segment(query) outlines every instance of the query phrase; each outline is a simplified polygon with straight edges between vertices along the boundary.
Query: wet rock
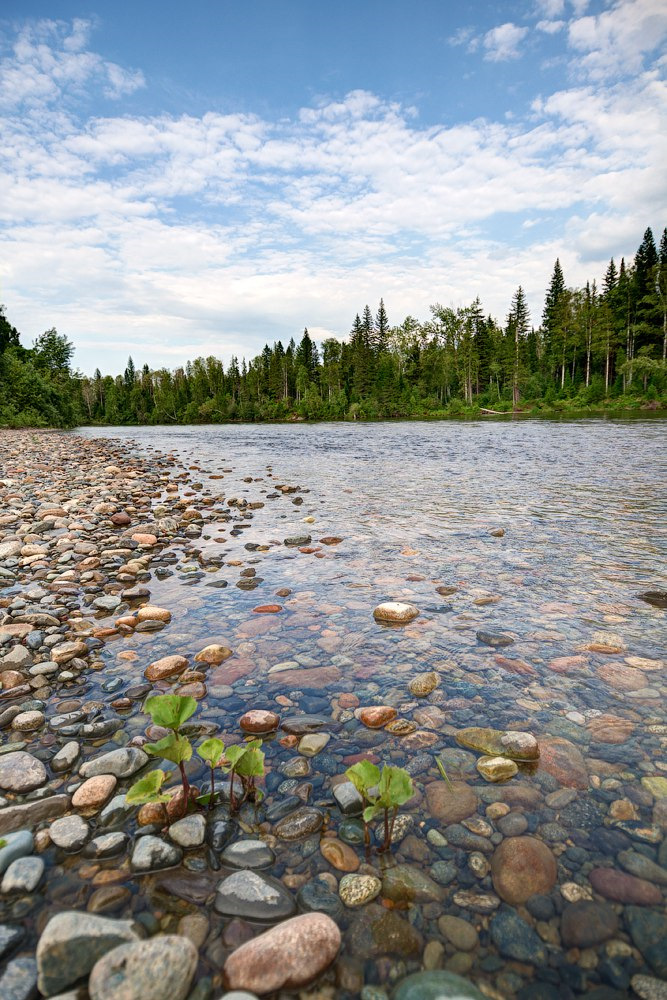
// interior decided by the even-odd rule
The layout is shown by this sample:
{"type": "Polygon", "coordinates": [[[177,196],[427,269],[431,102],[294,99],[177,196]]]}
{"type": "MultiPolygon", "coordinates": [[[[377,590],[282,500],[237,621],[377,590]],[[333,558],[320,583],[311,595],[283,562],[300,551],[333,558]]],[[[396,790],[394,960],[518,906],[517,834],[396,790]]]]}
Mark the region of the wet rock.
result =
{"type": "Polygon", "coordinates": [[[635,993],[643,1000],[667,1000],[667,983],[663,980],[659,980],[649,976],[638,974],[632,977],[630,985],[635,993]]]}
{"type": "Polygon", "coordinates": [[[410,865],[402,864],[385,870],[382,882],[382,890],[383,896],[397,903],[411,902],[422,903],[441,902],[443,898],[443,892],[440,886],[418,867],[410,865]]]}
{"type": "Polygon", "coordinates": [[[588,771],[582,753],[573,743],[566,739],[555,737],[557,738],[543,738],[540,742],[540,769],[553,776],[560,784],[570,788],[584,790],[589,787],[588,771]]]}
{"type": "Polygon", "coordinates": [[[129,841],[128,835],[121,831],[100,835],[91,840],[86,849],[85,853],[87,857],[92,857],[100,859],[104,859],[118,855],[124,851],[129,841]]]}
{"type": "Polygon", "coordinates": [[[500,648],[508,646],[514,643],[514,639],[510,636],[506,634],[481,630],[476,632],[476,637],[479,642],[494,648],[500,648]]]}
{"type": "Polygon", "coordinates": [[[0,887],[0,893],[6,894],[15,893],[29,894],[36,890],[43,877],[45,865],[41,857],[22,857],[11,862],[4,875],[0,887]]]}
{"type": "Polygon", "coordinates": [[[80,850],[86,842],[89,836],[89,826],[83,818],[77,815],[72,815],[57,819],[49,826],[49,834],[53,843],[58,847],[66,851],[74,852],[80,850]]]}
{"type": "Polygon", "coordinates": [[[139,609],[136,615],[136,619],[137,623],[152,621],[167,623],[171,621],[171,613],[166,609],[155,606],[148,605],[139,609]]]}
{"type": "Polygon", "coordinates": [[[298,989],[309,984],[327,968],[338,954],[341,941],[340,931],[331,918],[321,913],[310,913],[294,917],[265,932],[242,945],[227,960],[224,967],[224,973],[227,984],[233,989],[251,990],[258,994],[264,994],[284,989],[298,989]]]}
{"type": "Polygon", "coordinates": [[[570,904],[563,911],[561,919],[561,937],[564,945],[568,948],[574,947],[583,948],[594,947],[613,937],[616,933],[618,928],[618,918],[612,907],[605,903],[584,900],[570,904]]]}
{"type": "Polygon", "coordinates": [[[418,697],[425,697],[432,693],[439,685],[439,676],[433,671],[429,672],[423,673],[417,675],[409,682],[408,687],[411,694],[418,697]]]}
{"type": "Polygon", "coordinates": [[[657,864],[644,855],[632,850],[618,852],[618,860],[624,869],[631,874],[635,876],[655,883],[659,885],[667,885],[667,869],[657,864]]]}
{"type": "Polygon", "coordinates": [[[396,718],[397,713],[396,709],[390,706],[382,705],[362,708],[355,710],[355,716],[367,727],[373,729],[378,729],[383,727],[392,720],[396,718]]]}
{"type": "Polygon", "coordinates": [[[449,1000],[484,1000],[484,995],[471,982],[452,972],[438,969],[418,972],[411,975],[401,981],[392,993],[392,1000],[449,1000]]]}
{"type": "Polygon", "coordinates": [[[94,812],[100,810],[112,796],[117,784],[117,778],[109,774],[103,774],[86,779],[80,787],[76,789],[72,797],[72,804],[74,808],[89,812],[94,812]]]}
{"type": "Polygon", "coordinates": [[[69,797],[63,793],[47,798],[18,805],[6,806],[0,810],[0,837],[8,833],[26,828],[31,828],[43,821],[63,814],[69,807],[69,797]]]}
{"type": "Polygon", "coordinates": [[[433,817],[445,823],[456,823],[471,816],[477,811],[478,801],[477,796],[471,787],[461,782],[451,782],[451,787],[445,781],[436,781],[427,785],[425,790],[428,809],[433,817]]]}
{"type": "Polygon", "coordinates": [[[639,599],[655,607],[662,609],[667,609],[667,591],[653,590],[643,592],[637,595],[639,599]]]}
{"type": "Polygon", "coordinates": [[[492,757],[503,757],[518,761],[530,761],[537,760],[540,755],[540,749],[537,741],[533,735],[529,733],[510,730],[496,730],[488,728],[472,727],[457,731],[455,737],[458,743],[462,746],[476,750],[492,757]]]}
{"type": "Polygon", "coordinates": [[[102,775],[112,775],[118,778],[127,778],[132,776],[149,762],[149,756],[142,749],[131,747],[123,747],[104,754],[92,760],[87,760],[79,767],[79,775],[85,779],[102,775]]]}
{"type": "Polygon", "coordinates": [[[525,962],[535,965],[543,965],[547,960],[547,952],[544,944],[535,931],[513,910],[503,910],[495,915],[491,920],[490,927],[491,938],[501,954],[508,958],[521,962],[525,962]]]}
{"type": "Polygon", "coordinates": [[[34,849],[34,840],[31,832],[27,830],[21,830],[13,833],[9,833],[2,839],[6,842],[0,848],[0,874],[2,874],[15,860],[31,854],[34,849]]]}
{"type": "Polygon", "coordinates": [[[188,668],[188,661],[184,656],[176,655],[168,655],[152,663],[145,669],[144,674],[147,680],[153,682],[171,678],[180,674],[188,668]]]}
{"type": "Polygon", "coordinates": [[[194,658],[196,662],[202,662],[211,665],[218,665],[222,663],[233,654],[232,650],[222,645],[216,644],[210,644],[198,652],[194,658]]]}
{"type": "Polygon", "coordinates": [[[38,986],[41,993],[48,997],[59,992],[89,973],[97,961],[108,952],[120,945],[138,940],[137,934],[129,921],[115,920],[86,913],[67,911],[54,915],[46,926],[38,943],[36,956],[38,972],[38,986]]]}
{"type": "Polygon", "coordinates": [[[419,609],[415,606],[409,603],[401,602],[385,602],[378,605],[374,610],[373,615],[376,620],[384,623],[401,624],[410,622],[419,615],[419,609]]]}
{"type": "Polygon", "coordinates": [[[533,837],[508,837],[496,848],[491,861],[491,872],[494,889],[504,901],[515,905],[524,902],[535,894],[549,892],[556,882],[557,876],[557,866],[555,857],[549,848],[541,841],[533,837]]]}
{"type": "Polygon", "coordinates": [[[254,839],[238,841],[225,848],[220,857],[221,864],[228,867],[242,869],[250,869],[254,870],[268,868],[273,864],[275,857],[273,850],[263,841],[254,839]]]}
{"type": "Polygon", "coordinates": [[[244,732],[258,735],[271,733],[276,731],[280,723],[280,716],[273,712],[260,710],[250,710],[243,715],[239,721],[239,726],[244,732]]]}
{"type": "Polygon", "coordinates": [[[51,761],[51,766],[52,770],[58,773],[71,769],[78,758],[80,753],[80,745],[75,741],[68,741],[55,755],[51,761]]]}
{"type": "Polygon", "coordinates": [[[459,917],[448,915],[443,915],[438,920],[438,928],[440,932],[454,947],[458,951],[471,951],[478,947],[479,943],[479,936],[477,930],[470,922],[459,917]]]}
{"type": "Polygon", "coordinates": [[[617,902],[642,906],[659,905],[662,901],[662,894],[659,887],[641,878],[611,868],[595,868],[589,874],[589,879],[595,891],[606,898],[617,902]]]}
{"type": "Polygon", "coordinates": [[[180,847],[167,843],[157,836],[145,835],[136,840],[131,857],[131,867],[134,872],[144,872],[167,868],[177,865],[182,859],[183,853],[180,847]]]}
{"type": "Polygon", "coordinates": [[[343,842],[335,838],[324,838],[320,844],[320,851],[323,857],[335,868],[340,871],[347,872],[356,872],[360,865],[360,861],[356,852],[343,842]]]}
{"type": "Polygon", "coordinates": [[[315,808],[305,806],[298,809],[281,820],[276,825],[273,832],[279,839],[292,841],[300,839],[318,831],[323,825],[323,814],[315,808]]]}
{"type": "Polygon", "coordinates": [[[345,781],[333,787],[333,795],[340,810],[345,816],[354,816],[361,815],[363,808],[363,799],[353,783],[349,781],[345,781]]]}
{"type": "Polygon", "coordinates": [[[477,769],[482,776],[488,781],[493,783],[506,781],[518,773],[518,766],[515,761],[504,757],[492,756],[484,756],[479,758],[476,764],[477,769]]]}
{"type": "Polygon", "coordinates": [[[22,712],[15,716],[11,723],[11,728],[20,732],[33,732],[41,728],[45,720],[44,712],[37,710],[31,710],[22,712]]]}
{"type": "Polygon", "coordinates": [[[277,879],[259,872],[242,870],[228,876],[218,883],[214,906],[217,912],[224,916],[239,917],[250,920],[265,921],[273,921],[282,920],[293,915],[296,909],[294,898],[277,879]]]}
{"type": "Polygon", "coordinates": [[[297,893],[297,902],[299,910],[303,912],[323,912],[336,921],[340,921],[344,913],[343,906],[339,897],[319,875],[305,884],[297,893]]]}
{"type": "Polygon", "coordinates": [[[172,841],[181,847],[187,849],[198,847],[203,844],[206,831],[206,818],[200,813],[188,815],[171,824],[169,828],[169,836],[172,841]]]}
{"type": "Polygon", "coordinates": [[[23,793],[33,790],[42,786],[47,781],[47,773],[43,763],[29,753],[21,751],[0,755],[0,790],[23,793]]]}
{"type": "Polygon", "coordinates": [[[122,945],[107,954],[96,963],[91,974],[88,987],[91,1000],[186,1000],[197,966],[198,950],[188,938],[177,935],[160,935],[151,939],[122,945]]]}
{"type": "MultiPolygon", "coordinates": [[[[419,931],[395,911],[385,909],[374,902],[362,908],[351,924],[346,938],[352,955],[364,959],[369,959],[384,955],[395,955],[406,958],[410,956],[421,955],[423,948],[423,940],[419,931]]],[[[345,876],[345,878],[356,878],[361,876],[345,876]]]]}
{"type": "Polygon", "coordinates": [[[623,916],[630,933],[633,943],[656,974],[663,979],[667,979],[667,952],[664,947],[667,939],[667,917],[664,913],[649,911],[634,906],[630,906],[625,909],[623,916]]]}
{"type": "Polygon", "coordinates": [[[5,1000],[33,1000],[36,995],[37,975],[37,966],[34,959],[27,957],[18,957],[9,962],[0,976],[0,996],[5,1000]]]}

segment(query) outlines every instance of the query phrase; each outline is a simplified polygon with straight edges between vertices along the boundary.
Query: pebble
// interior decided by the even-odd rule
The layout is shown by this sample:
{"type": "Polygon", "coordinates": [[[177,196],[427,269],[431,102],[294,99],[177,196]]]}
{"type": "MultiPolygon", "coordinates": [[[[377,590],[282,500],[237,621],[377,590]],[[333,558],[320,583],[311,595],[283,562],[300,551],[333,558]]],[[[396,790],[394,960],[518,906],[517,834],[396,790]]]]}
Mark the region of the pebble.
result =
{"type": "Polygon", "coordinates": [[[531,836],[520,836],[506,838],[495,850],[491,860],[491,870],[493,885],[496,892],[504,901],[515,905],[524,902],[533,895],[549,892],[556,882],[557,876],[557,864],[553,852],[541,841],[531,836]]]}
{"type": "Polygon", "coordinates": [[[567,948],[575,947],[582,948],[594,947],[613,937],[618,931],[618,918],[613,908],[607,903],[582,900],[566,906],[562,913],[560,930],[563,943],[567,948]]]}
{"type": "Polygon", "coordinates": [[[378,605],[374,610],[373,615],[376,620],[383,623],[400,624],[408,623],[416,618],[419,614],[419,610],[415,605],[404,602],[385,602],[378,605]]]}
{"type": "Polygon", "coordinates": [[[275,860],[275,855],[272,849],[263,841],[255,839],[239,840],[225,848],[220,857],[221,864],[232,868],[245,869],[260,869],[269,868],[275,860]]]}
{"type": "Polygon", "coordinates": [[[459,917],[447,915],[443,915],[438,920],[438,928],[441,934],[453,945],[456,950],[465,951],[471,951],[478,947],[479,943],[479,934],[475,927],[469,922],[459,917]]]}
{"type": "Polygon", "coordinates": [[[341,841],[335,838],[326,838],[321,841],[320,846],[320,851],[323,857],[337,870],[349,873],[354,872],[359,868],[360,862],[358,855],[347,845],[341,841]]]}
{"type": "Polygon", "coordinates": [[[382,889],[382,883],[380,879],[372,875],[345,874],[339,882],[339,894],[342,901],[349,909],[363,906],[377,897],[382,889]]]}
{"type": "Polygon", "coordinates": [[[112,775],[118,778],[127,778],[132,776],[149,762],[149,756],[142,749],[131,747],[123,747],[104,754],[92,760],[86,761],[80,766],[79,771],[80,776],[86,779],[103,775],[112,775]]]}
{"type": "Polygon", "coordinates": [[[485,995],[478,990],[474,984],[451,971],[439,970],[428,970],[415,973],[401,980],[392,994],[392,1000],[454,1000],[485,1000],[485,995]]]}
{"type": "Polygon", "coordinates": [[[231,874],[218,883],[214,904],[215,910],[223,916],[240,917],[244,919],[275,922],[292,916],[296,908],[294,898],[288,890],[276,879],[260,872],[248,870],[241,870],[231,874]]]}
{"type": "Polygon", "coordinates": [[[43,859],[39,857],[24,857],[14,860],[8,867],[2,879],[0,886],[0,893],[31,893],[36,890],[42,879],[45,867],[43,859]]]}
{"type": "Polygon", "coordinates": [[[81,816],[71,815],[54,820],[49,827],[49,835],[53,843],[58,847],[64,850],[74,852],[79,850],[85,845],[90,833],[89,825],[81,816]]]}
{"type": "Polygon", "coordinates": [[[117,778],[109,773],[89,778],[74,792],[72,799],[72,807],[83,810],[94,812],[100,810],[112,796],[117,784],[117,778]]]}
{"type": "Polygon", "coordinates": [[[438,675],[433,671],[429,672],[423,673],[417,675],[409,682],[408,686],[410,693],[417,697],[426,697],[434,691],[439,685],[440,680],[438,675]]]}
{"type": "Polygon", "coordinates": [[[19,957],[8,962],[0,977],[0,996],[5,1000],[34,1000],[36,995],[37,967],[35,960],[29,957],[19,957]]]}
{"type": "Polygon", "coordinates": [[[135,941],[138,935],[129,921],[119,920],[73,911],[64,911],[53,916],[47,924],[38,942],[36,956],[38,972],[38,986],[41,993],[48,997],[56,994],[88,974],[99,958],[119,945],[135,941]]]}
{"type": "Polygon", "coordinates": [[[183,848],[188,849],[198,847],[203,844],[206,831],[206,818],[200,813],[188,815],[172,823],[169,828],[169,837],[176,844],[183,848]]]}
{"type": "Polygon", "coordinates": [[[0,758],[0,790],[24,793],[40,787],[47,782],[47,773],[44,764],[30,753],[23,751],[5,753],[0,758]]]}
{"type": "Polygon", "coordinates": [[[0,843],[0,874],[2,874],[15,860],[31,854],[34,849],[34,841],[32,833],[28,830],[19,830],[15,832],[10,832],[1,838],[4,843],[0,843]]]}
{"type": "Polygon", "coordinates": [[[491,938],[501,954],[508,958],[538,966],[547,962],[547,951],[543,942],[534,930],[513,910],[503,910],[493,917],[490,924],[490,932],[491,938]]]}
{"type": "Polygon", "coordinates": [[[518,766],[515,761],[507,758],[496,756],[483,756],[477,760],[476,767],[480,774],[488,781],[493,783],[506,781],[518,773],[518,766]]]}
{"type": "Polygon", "coordinates": [[[131,858],[131,866],[133,871],[144,872],[172,867],[179,864],[182,859],[183,853],[180,847],[167,843],[158,837],[147,834],[137,839],[134,845],[131,858]]]}
{"type": "Polygon", "coordinates": [[[188,938],[179,935],[165,934],[146,940],[120,945],[98,960],[91,973],[88,986],[90,1000],[185,1000],[189,992],[198,962],[198,950],[188,938]]]}

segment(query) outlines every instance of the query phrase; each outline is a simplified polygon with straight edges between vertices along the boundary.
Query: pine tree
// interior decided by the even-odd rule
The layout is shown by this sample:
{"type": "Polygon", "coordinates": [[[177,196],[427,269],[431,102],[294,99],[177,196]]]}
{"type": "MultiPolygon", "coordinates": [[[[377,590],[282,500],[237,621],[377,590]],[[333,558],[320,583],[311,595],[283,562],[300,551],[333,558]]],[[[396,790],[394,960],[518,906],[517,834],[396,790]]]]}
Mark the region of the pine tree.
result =
{"type": "Polygon", "coordinates": [[[387,349],[387,343],[389,328],[389,323],[383,300],[381,297],[375,321],[374,330],[373,345],[376,351],[380,352],[387,349]]]}
{"type": "Polygon", "coordinates": [[[520,345],[527,335],[530,327],[530,316],[522,286],[519,286],[514,295],[508,319],[508,327],[511,331],[513,342],[512,386],[513,406],[517,408],[519,401],[520,355],[520,345]]]}

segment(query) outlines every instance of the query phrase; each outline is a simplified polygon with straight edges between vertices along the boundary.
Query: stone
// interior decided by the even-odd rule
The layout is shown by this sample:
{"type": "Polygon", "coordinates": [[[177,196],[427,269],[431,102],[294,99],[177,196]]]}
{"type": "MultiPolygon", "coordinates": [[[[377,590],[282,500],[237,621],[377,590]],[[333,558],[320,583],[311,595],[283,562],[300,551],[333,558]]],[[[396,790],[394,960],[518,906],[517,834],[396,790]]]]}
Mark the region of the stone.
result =
{"type": "Polygon", "coordinates": [[[188,668],[188,661],[183,655],[173,654],[162,658],[148,665],[144,671],[144,675],[147,680],[153,682],[171,678],[180,674],[188,668]]]}
{"type": "Polygon", "coordinates": [[[6,842],[0,848],[0,875],[4,872],[14,860],[30,855],[34,849],[34,841],[32,833],[28,830],[19,830],[16,832],[10,832],[2,839],[6,842]]]}
{"type": "Polygon", "coordinates": [[[400,981],[392,994],[392,1000],[485,1000],[485,995],[478,990],[473,983],[450,971],[436,969],[417,972],[400,981]]]}
{"type": "Polygon", "coordinates": [[[631,874],[635,876],[660,885],[667,885],[667,869],[656,863],[644,855],[632,850],[620,851],[618,855],[618,860],[624,869],[631,874]]]}
{"type": "Polygon", "coordinates": [[[659,887],[643,879],[612,868],[595,868],[589,874],[589,880],[595,891],[607,899],[626,904],[631,904],[643,906],[658,905],[662,903],[662,894],[659,887]]]}
{"type": "Polygon", "coordinates": [[[79,850],[85,845],[90,833],[88,824],[80,815],[71,815],[57,819],[50,824],[49,834],[52,841],[56,846],[64,850],[74,852],[79,850]]]}
{"type": "Polygon", "coordinates": [[[41,993],[48,997],[59,992],[88,974],[99,959],[108,952],[120,945],[136,941],[138,936],[130,921],[116,920],[87,913],[64,911],[53,916],[47,924],[38,942],[36,955],[38,974],[38,986],[41,993]]]}
{"type": "MultiPolygon", "coordinates": [[[[667,1000],[667,982],[642,974],[637,974],[632,977],[630,985],[635,993],[643,1000],[667,1000]]],[[[665,606],[667,606],[667,593],[665,596],[665,606]]]]}
{"type": "Polygon", "coordinates": [[[518,766],[515,761],[504,757],[492,756],[483,756],[477,760],[476,767],[480,774],[489,782],[504,782],[518,773],[518,766]]]}
{"type": "Polygon", "coordinates": [[[104,774],[86,779],[80,787],[76,789],[72,797],[72,804],[74,808],[92,812],[99,811],[113,795],[117,784],[117,778],[109,774],[104,774]]]}
{"type": "Polygon", "coordinates": [[[506,634],[481,630],[476,632],[476,637],[479,642],[494,648],[500,648],[508,646],[514,643],[514,639],[510,636],[506,634]]]}
{"type": "Polygon", "coordinates": [[[59,665],[66,664],[76,657],[86,657],[89,651],[86,643],[81,640],[75,640],[62,643],[55,646],[50,650],[50,659],[59,665]]]}
{"type": "Polygon", "coordinates": [[[439,685],[439,676],[433,671],[419,674],[410,680],[408,686],[410,693],[417,697],[425,697],[432,693],[439,685]]]}
{"type": "Polygon", "coordinates": [[[150,605],[146,605],[138,610],[136,616],[137,623],[149,621],[156,621],[166,623],[171,622],[171,613],[166,609],[150,605]]]}
{"type": "Polygon", "coordinates": [[[342,901],[349,909],[363,906],[377,897],[382,889],[382,883],[380,879],[372,875],[345,874],[339,882],[339,894],[342,901]]]}
{"type": "Polygon", "coordinates": [[[323,822],[323,814],[315,808],[304,806],[285,817],[276,824],[273,831],[276,837],[283,840],[297,840],[316,832],[321,829],[323,822]]]}
{"type": "Polygon", "coordinates": [[[415,619],[419,614],[419,609],[412,604],[404,602],[384,602],[375,607],[373,614],[375,620],[382,623],[401,624],[407,623],[415,619]]]}
{"type": "Polygon", "coordinates": [[[583,790],[589,789],[589,782],[588,771],[582,753],[573,743],[566,739],[548,737],[540,740],[540,768],[553,777],[563,786],[583,790]]]}
{"type": "Polygon", "coordinates": [[[37,710],[30,710],[18,714],[12,721],[11,728],[20,732],[32,732],[41,728],[45,720],[44,712],[37,710]]]}
{"type": "Polygon", "coordinates": [[[664,912],[656,912],[629,905],[624,911],[623,915],[634,945],[640,952],[653,971],[662,979],[667,979],[667,952],[665,948],[665,942],[667,938],[667,917],[664,912]]]}
{"type": "Polygon", "coordinates": [[[346,816],[360,816],[363,810],[363,798],[351,781],[346,781],[334,786],[333,791],[333,796],[341,812],[346,816]]]}
{"type": "Polygon", "coordinates": [[[298,752],[308,757],[314,757],[323,750],[331,739],[330,733],[313,733],[304,735],[300,740],[298,746],[298,752]]]}
{"type": "Polygon", "coordinates": [[[244,732],[254,734],[268,734],[276,731],[280,724],[280,716],[274,712],[262,710],[250,710],[243,715],[239,721],[239,726],[244,732]]]}
{"type": "Polygon", "coordinates": [[[367,727],[373,729],[378,729],[383,727],[392,720],[396,718],[397,713],[396,709],[390,706],[382,705],[362,708],[355,710],[355,716],[367,727]]]}
{"type": "Polygon", "coordinates": [[[52,770],[58,773],[68,770],[74,765],[80,753],[80,747],[78,742],[74,741],[69,741],[57,752],[50,762],[52,770]]]}
{"type": "Polygon", "coordinates": [[[506,957],[521,962],[529,963],[537,966],[545,964],[547,960],[547,953],[545,945],[535,931],[514,910],[501,910],[491,919],[490,928],[491,938],[501,954],[506,957]]]}
{"type": "Polygon", "coordinates": [[[167,843],[157,836],[145,835],[136,840],[132,851],[131,862],[132,871],[145,872],[172,867],[180,863],[184,854],[179,846],[167,843]]]}
{"type": "Polygon", "coordinates": [[[548,893],[555,884],[557,877],[557,865],[555,857],[549,848],[542,841],[530,836],[508,837],[496,848],[491,860],[491,872],[494,889],[505,902],[515,905],[524,902],[532,896],[539,893],[548,893]]]}
{"type": "Polygon", "coordinates": [[[0,996],[5,1000],[34,1000],[36,995],[37,977],[37,965],[34,959],[27,957],[18,957],[9,962],[0,976],[0,996]]]}
{"type": "Polygon", "coordinates": [[[219,665],[234,654],[232,650],[222,645],[216,644],[210,644],[198,652],[194,658],[196,662],[202,662],[211,665],[219,665]]]}
{"type": "Polygon", "coordinates": [[[667,777],[656,775],[646,776],[641,778],[641,785],[656,799],[667,798],[667,777]]]}
{"type": "Polygon", "coordinates": [[[132,776],[149,762],[149,756],[142,749],[134,747],[124,747],[107,752],[92,760],[87,760],[79,767],[79,775],[85,779],[102,775],[112,775],[118,778],[127,778],[132,776]]]}
{"type": "Polygon", "coordinates": [[[262,873],[250,870],[241,870],[231,874],[218,883],[214,904],[215,910],[224,916],[238,917],[249,920],[274,922],[294,915],[296,908],[293,896],[278,880],[262,873]]]}
{"type": "Polygon", "coordinates": [[[458,951],[473,951],[479,944],[479,936],[477,930],[470,922],[459,917],[447,915],[443,915],[438,920],[438,928],[440,932],[454,947],[458,951]]]}
{"type": "Polygon", "coordinates": [[[382,884],[382,893],[384,897],[396,903],[424,903],[441,902],[444,897],[442,888],[424,872],[416,866],[405,864],[400,864],[384,870],[382,884]]]}
{"type": "Polygon", "coordinates": [[[24,751],[15,751],[0,756],[0,790],[20,793],[24,793],[40,787],[47,781],[47,773],[44,764],[35,757],[24,751]]]}
{"type": "Polygon", "coordinates": [[[31,828],[43,821],[63,814],[69,807],[69,797],[63,793],[46,798],[18,805],[6,806],[0,810],[0,836],[4,836],[8,833],[21,830],[25,827],[31,828]]]}
{"type": "Polygon", "coordinates": [[[445,781],[436,781],[428,784],[425,790],[428,809],[431,815],[442,822],[449,823],[459,822],[471,816],[477,811],[478,799],[472,788],[463,782],[451,782],[451,787],[445,781]]]}
{"type": "Polygon", "coordinates": [[[456,741],[462,746],[476,750],[493,757],[499,756],[518,761],[533,761],[539,759],[540,753],[538,742],[532,734],[510,730],[499,730],[477,727],[471,727],[458,731],[455,735],[456,741]]]}
{"type": "Polygon", "coordinates": [[[91,973],[88,986],[90,1000],[184,1000],[188,995],[198,962],[198,950],[188,938],[180,935],[167,934],[156,936],[150,939],[121,945],[97,961],[91,973]]]}
{"type": "Polygon", "coordinates": [[[268,868],[275,862],[275,855],[272,849],[263,841],[255,839],[238,840],[224,849],[220,856],[220,861],[223,866],[241,869],[250,869],[254,870],[268,868]]]}
{"type": "Polygon", "coordinates": [[[360,865],[360,861],[356,852],[352,848],[336,838],[324,838],[320,843],[320,851],[323,857],[337,870],[349,873],[357,871],[360,865]]]}
{"type": "Polygon", "coordinates": [[[0,892],[4,894],[15,893],[22,893],[29,894],[36,890],[43,877],[45,866],[43,859],[39,857],[23,857],[12,861],[5,873],[0,886],[0,892]]]}
{"type": "Polygon", "coordinates": [[[233,989],[251,990],[258,994],[272,993],[283,989],[294,990],[306,986],[320,975],[335,959],[340,948],[341,938],[340,930],[331,918],[325,914],[313,912],[294,917],[286,921],[243,944],[232,953],[225,963],[224,972],[227,985],[233,989]]]}
{"type": "Polygon", "coordinates": [[[168,831],[170,839],[182,848],[194,848],[203,845],[206,829],[206,818],[200,813],[195,813],[184,817],[171,824],[168,831]]]}
{"type": "Polygon", "coordinates": [[[585,948],[594,947],[613,937],[618,931],[618,918],[612,907],[605,903],[584,900],[572,903],[564,908],[561,918],[561,937],[564,945],[568,948],[585,948]]]}
{"type": "MultiPolygon", "coordinates": [[[[394,910],[387,910],[383,907],[371,902],[368,906],[362,907],[352,922],[346,935],[349,949],[351,954],[364,960],[378,957],[382,955],[396,955],[401,957],[420,956],[424,945],[420,932],[394,910]]],[[[344,876],[349,879],[358,876],[344,876]]]]}

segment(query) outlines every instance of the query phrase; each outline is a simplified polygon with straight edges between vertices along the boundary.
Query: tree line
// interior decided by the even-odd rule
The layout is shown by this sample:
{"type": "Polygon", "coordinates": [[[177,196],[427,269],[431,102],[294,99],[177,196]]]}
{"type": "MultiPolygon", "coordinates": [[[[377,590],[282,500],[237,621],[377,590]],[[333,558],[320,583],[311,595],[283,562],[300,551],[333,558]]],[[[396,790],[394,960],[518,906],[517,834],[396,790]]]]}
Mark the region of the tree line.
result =
{"type": "Polygon", "coordinates": [[[298,342],[267,344],[259,355],[248,361],[232,357],[226,368],[217,357],[198,358],[177,369],[136,369],[131,357],[122,375],[85,377],[71,370],[72,344],[54,330],[46,331],[29,350],[20,347],[17,334],[0,309],[0,422],[70,424],[202,423],[302,419],[323,420],[425,417],[488,411],[531,410],[628,405],[665,399],[667,392],[667,228],[657,246],[649,227],[631,263],[611,259],[599,286],[595,279],[582,288],[568,288],[559,259],[555,261],[539,326],[532,323],[522,285],[514,291],[504,324],[485,314],[479,298],[463,308],[433,304],[425,321],[408,316],[398,325],[391,325],[382,298],[374,315],[368,304],[355,317],[347,339],[326,338],[318,347],[305,329],[298,342]]]}

